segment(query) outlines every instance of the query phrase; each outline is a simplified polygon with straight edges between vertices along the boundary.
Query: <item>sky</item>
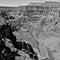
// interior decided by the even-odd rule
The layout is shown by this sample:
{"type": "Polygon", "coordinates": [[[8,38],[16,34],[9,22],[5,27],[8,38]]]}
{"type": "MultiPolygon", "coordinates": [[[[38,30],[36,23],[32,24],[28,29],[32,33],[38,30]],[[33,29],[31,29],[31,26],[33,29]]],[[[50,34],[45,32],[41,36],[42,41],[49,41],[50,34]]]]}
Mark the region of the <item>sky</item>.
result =
{"type": "Polygon", "coordinates": [[[52,1],[60,1],[58,0],[0,0],[0,6],[14,6],[25,5],[29,4],[31,2],[35,2],[39,3],[39,2],[52,1]]]}

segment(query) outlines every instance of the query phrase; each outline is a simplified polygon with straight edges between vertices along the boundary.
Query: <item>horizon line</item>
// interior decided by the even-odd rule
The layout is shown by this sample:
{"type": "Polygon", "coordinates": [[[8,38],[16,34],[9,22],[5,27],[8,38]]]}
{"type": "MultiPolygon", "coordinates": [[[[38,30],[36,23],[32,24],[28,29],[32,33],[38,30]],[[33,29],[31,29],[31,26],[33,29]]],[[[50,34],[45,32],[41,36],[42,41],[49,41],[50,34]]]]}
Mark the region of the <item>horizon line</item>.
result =
{"type": "Polygon", "coordinates": [[[37,4],[42,3],[60,3],[60,1],[56,2],[58,1],[44,1],[42,2],[30,2],[25,4],[13,5],[0,5],[0,7],[15,7],[24,6],[28,5],[32,3],[39,3],[37,4]]]}

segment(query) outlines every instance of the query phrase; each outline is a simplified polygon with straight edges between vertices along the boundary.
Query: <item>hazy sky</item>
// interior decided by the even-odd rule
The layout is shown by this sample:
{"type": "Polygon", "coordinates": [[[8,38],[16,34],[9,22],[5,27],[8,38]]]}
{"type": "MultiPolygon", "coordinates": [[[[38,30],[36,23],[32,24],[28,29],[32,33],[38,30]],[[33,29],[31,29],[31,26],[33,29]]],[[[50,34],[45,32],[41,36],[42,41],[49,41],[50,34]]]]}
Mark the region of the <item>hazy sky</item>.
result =
{"type": "Polygon", "coordinates": [[[31,2],[38,2],[51,1],[60,1],[58,0],[0,0],[0,6],[14,6],[23,5],[27,4],[31,2]]]}

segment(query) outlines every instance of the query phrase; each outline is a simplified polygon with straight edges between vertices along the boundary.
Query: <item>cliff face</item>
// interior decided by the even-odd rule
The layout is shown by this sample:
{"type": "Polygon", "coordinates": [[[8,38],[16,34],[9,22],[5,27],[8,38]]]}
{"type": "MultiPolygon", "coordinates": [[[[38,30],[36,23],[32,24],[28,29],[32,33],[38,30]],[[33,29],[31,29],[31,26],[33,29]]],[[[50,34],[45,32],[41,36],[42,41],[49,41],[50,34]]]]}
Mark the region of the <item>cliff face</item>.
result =
{"type": "MultiPolygon", "coordinates": [[[[0,23],[1,26],[7,23],[9,23],[9,24],[12,28],[13,31],[18,32],[17,36],[19,37],[17,39],[21,41],[21,42],[16,42],[16,37],[12,35],[12,36],[8,34],[12,33],[11,34],[13,33],[11,31],[10,33],[10,28],[7,27],[9,26],[3,26],[1,31],[0,29],[1,34],[0,32],[0,34],[4,35],[2,36],[7,38],[11,40],[12,40],[12,42],[15,47],[16,48],[22,50],[22,45],[22,44],[25,46],[23,46],[25,49],[25,51],[23,48],[23,51],[24,51],[31,57],[29,58],[34,58],[32,57],[36,58],[36,60],[37,60],[37,55],[35,53],[33,48],[36,44],[36,47],[38,47],[40,48],[36,48],[41,50],[41,55],[45,57],[45,54],[43,54],[43,50],[45,53],[46,51],[42,49],[46,47],[42,44],[39,45],[41,46],[37,46],[40,44],[37,44],[43,42],[44,42],[47,46],[49,42],[50,43],[56,40],[51,38],[50,40],[50,35],[55,35],[57,38],[58,34],[60,36],[60,34],[59,34],[56,33],[60,31],[59,27],[57,27],[59,23],[60,25],[60,17],[59,19],[60,15],[60,4],[59,6],[60,2],[47,2],[43,3],[30,3],[30,4],[25,6],[11,7],[5,7],[1,6],[0,9],[0,18],[1,22],[0,20],[1,25],[0,23]],[[22,38],[23,39],[26,40],[22,43],[22,40],[23,42],[22,38]],[[29,49],[26,50],[26,47],[28,46],[29,49]],[[43,32],[44,27],[45,29],[43,32]],[[24,42],[27,41],[27,43],[24,42]],[[47,38],[48,36],[48,40],[47,38]],[[38,41],[39,39],[39,42],[38,41]],[[43,40],[45,41],[42,41],[43,40]]],[[[4,43],[2,42],[1,46],[5,47],[5,45],[3,46],[4,43]]],[[[12,51],[8,52],[10,51],[7,52],[11,53],[13,55],[14,54],[16,53],[13,53],[13,54],[10,52],[12,51]]],[[[8,49],[7,47],[5,51],[8,49]]],[[[46,56],[48,54],[47,52],[46,56]]],[[[48,45],[47,47],[49,47],[48,45]]],[[[3,58],[3,55],[2,56],[3,58]]]]}

